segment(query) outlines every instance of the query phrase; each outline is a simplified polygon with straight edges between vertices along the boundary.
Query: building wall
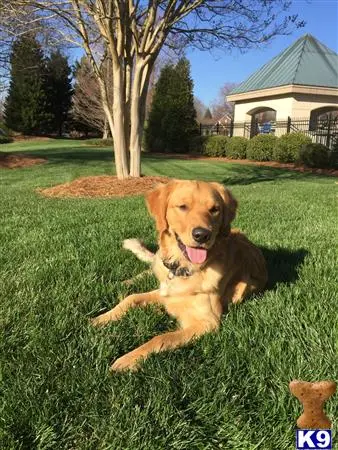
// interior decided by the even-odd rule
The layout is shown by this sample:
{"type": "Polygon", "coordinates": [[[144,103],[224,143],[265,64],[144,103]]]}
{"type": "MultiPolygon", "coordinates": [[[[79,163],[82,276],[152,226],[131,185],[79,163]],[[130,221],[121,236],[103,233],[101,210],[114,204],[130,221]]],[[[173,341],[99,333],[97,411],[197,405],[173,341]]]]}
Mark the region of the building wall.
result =
{"type": "Polygon", "coordinates": [[[282,120],[287,117],[292,113],[294,98],[289,96],[277,96],[273,97],[269,97],[258,99],[248,100],[237,102],[235,103],[234,116],[234,122],[251,122],[251,114],[255,112],[261,108],[270,108],[276,110],[276,120],[282,120]]]}
{"type": "Polygon", "coordinates": [[[294,118],[309,119],[312,110],[328,106],[336,107],[338,110],[338,96],[320,96],[312,94],[295,94],[294,98],[292,114],[290,117],[294,118]]]}
{"type": "MultiPolygon", "coordinates": [[[[288,116],[294,119],[309,119],[312,110],[327,106],[330,106],[338,108],[338,96],[327,96],[311,94],[295,94],[289,95],[284,95],[261,98],[250,100],[246,100],[235,102],[234,115],[234,123],[243,122],[251,123],[251,115],[261,108],[270,108],[276,110],[276,121],[280,121],[287,120],[288,116]]],[[[234,135],[243,135],[243,127],[234,128],[234,135]]]]}

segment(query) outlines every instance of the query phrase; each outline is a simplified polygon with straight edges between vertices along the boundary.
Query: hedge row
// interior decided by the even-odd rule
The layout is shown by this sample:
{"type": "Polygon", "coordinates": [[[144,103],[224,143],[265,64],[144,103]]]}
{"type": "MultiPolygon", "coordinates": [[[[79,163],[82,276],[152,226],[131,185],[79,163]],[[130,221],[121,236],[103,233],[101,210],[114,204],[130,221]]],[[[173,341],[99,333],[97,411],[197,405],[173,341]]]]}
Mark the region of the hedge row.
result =
{"type": "Polygon", "coordinates": [[[193,138],[190,143],[189,151],[212,157],[227,157],[233,159],[249,159],[259,161],[276,161],[285,163],[292,162],[299,164],[303,164],[309,167],[316,167],[320,168],[331,167],[337,167],[338,155],[338,151],[332,151],[324,145],[312,143],[310,138],[301,133],[292,133],[283,135],[279,138],[270,134],[261,134],[256,136],[249,140],[243,137],[228,137],[219,135],[215,136],[198,136],[193,138]]]}
{"type": "Polygon", "coordinates": [[[85,141],[85,145],[91,146],[104,147],[113,147],[113,139],[111,138],[90,138],[92,139],[88,139],[85,141]]]}
{"type": "Polygon", "coordinates": [[[0,144],[5,144],[13,142],[13,140],[10,136],[0,135],[0,144]]]}

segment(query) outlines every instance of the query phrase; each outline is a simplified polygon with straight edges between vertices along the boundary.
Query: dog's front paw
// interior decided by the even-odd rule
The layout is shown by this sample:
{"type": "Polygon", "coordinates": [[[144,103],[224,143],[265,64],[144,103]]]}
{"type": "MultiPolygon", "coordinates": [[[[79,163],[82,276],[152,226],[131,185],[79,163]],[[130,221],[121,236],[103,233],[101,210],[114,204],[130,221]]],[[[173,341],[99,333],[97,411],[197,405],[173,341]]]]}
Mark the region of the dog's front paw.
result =
{"type": "Polygon", "coordinates": [[[129,370],[132,371],[136,371],[139,367],[142,358],[140,355],[134,354],[131,352],[119,358],[111,365],[110,370],[111,371],[116,371],[116,372],[129,370]]]}
{"type": "Polygon", "coordinates": [[[94,326],[102,326],[106,324],[111,321],[117,321],[119,318],[118,311],[111,310],[106,313],[100,315],[94,318],[90,319],[91,324],[94,326]]]}
{"type": "Polygon", "coordinates": [[[102,315],[94,318],[89,319],[89,320],[91,324],[92,325],[97,327],[98,326],[102,326],[107,322],[104,322],[101,318],[102,315]]]}

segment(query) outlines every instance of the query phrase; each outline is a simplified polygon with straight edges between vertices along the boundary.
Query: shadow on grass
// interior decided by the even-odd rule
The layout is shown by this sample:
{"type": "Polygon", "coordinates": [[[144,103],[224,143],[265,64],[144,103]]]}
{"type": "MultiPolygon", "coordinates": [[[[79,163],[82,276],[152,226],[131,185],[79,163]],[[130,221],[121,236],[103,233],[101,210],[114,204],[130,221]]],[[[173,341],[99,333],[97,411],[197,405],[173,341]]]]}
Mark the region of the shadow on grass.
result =
{"type": "Polygon", "coordinates": [[[191,165],[191,174],[196,176],[188,178],[202,179],[208,181],[214,181],[216,177],[218,180],[223,178],[222,183],[227,186],[238,185],[249,185],[254,183],[269,182],[279,180],[287,181],[291,180],[306,181],[318,180],[318,177],[324,177],[329,175],[306,172],[302,172],[295,170],[284,168],[246,164],[235,162],[230,162],[201,159],[193,159],[191,160],[174,156],[170,157],[159,156],[150,154],[146,154],[141,157],[146,161],[153,163],[160,161],[166,162],[169,161],[174,161],[182,163],[182,168],[187,169],[187,164],[191,165]],[[206,169],[205,164],[208,164],[210,168],[206,169]],[[216,169],[213,175],[213,167],[216,169]]]}
{"type": "MultiPolygon", "coordinates": [[[[20,448],[23,450],[30,450],[38,447],[35,447],[34,442],[36,442],[36,433],[31,425],[25,420],[21,420],[14,424],[10,428],[9,443],[8,447],[2,447],[5,448],[15,448],[11,447],[12,441],[12,436],[16,441],[16,442],[20,443],[20,448]]],[[[6,433],[4,437],[4,441],[6,444],[6,433]]]]}
{"type": "MultiPolygon", "coordinates": [[[[192,178],[210,180],[219,179],[223,176],[222,183],[227,186],[238,185],[247,185],[255,183],[266,182],[280,180],[311,180],[314,176],[318,180],[319,174],[305,173],[284,169],[262,166],[244,165],[236,163],[220,162],[210,161],[210,168],[206,174],[205,167],[206,160],[181,160],[175,156],[159,157],[155,155],[147,154],[142,154],[142,160],[145,162],[155,163],[161,161],[161,163],[180,160],[184,164],[185,171],[187,168],[186,163],[190,163],[195,164],[189,168],[192,178]],[[216,175],[212,175],[212,166],[218,167],[216,175]],[[224,175],[219,171],[224,168],[224,175]],[[204,165],[199,166],[199,163],[204,165]]],[[[42,145],[38,149],[16,150],[16,152],[29,156],[42,157],[47,159],[49,163],[56,164],[62,164],[66,163],[75,164],[89,164],[93,162],[114,162],[113,147],[92,147],[83,145],[79,145],[62,148],[58,146],[46,146],[44,149],[42,145]]]]}
{"type": "Polygon", "coordinates": [[[317,178],[318,176],[311,173],[304,173],[286,169],[282,169],[270,167],[261,166],[239,165],[234,164],[231,166],[230,175],[222,180],[222,183],[227,186],[236,185],[246,185],[263,182],[281,180],[302,180],[312,178],[315,176],[317,178]]]}
{"type": "Polygon", "coordinates": [[[34,150],[27,150],[27,152],[19,152],[26,155],[38,157],[42,157],[46,158],[49,162],[53,164],[72,163],[78,164],[78,163],[103,162],[113,162],[113,154],[112,149],[108,148],[104,149],[100,148],[96,149],[87,149],[83,147],[74,147],[67,149],[50,148],[34,150]]]}
{"type": "Polygon", "coordinates": [[[298,268],[303,262],[309,251],[302,249],[294,250],[294,251],[283,248],[271,249],[264,247],[260,247],[266,260],[268,269],[268,278],[267,289],[270,290],[274,289],[278,283],[291,283],[297,280],[298,276],[298,268]]]}

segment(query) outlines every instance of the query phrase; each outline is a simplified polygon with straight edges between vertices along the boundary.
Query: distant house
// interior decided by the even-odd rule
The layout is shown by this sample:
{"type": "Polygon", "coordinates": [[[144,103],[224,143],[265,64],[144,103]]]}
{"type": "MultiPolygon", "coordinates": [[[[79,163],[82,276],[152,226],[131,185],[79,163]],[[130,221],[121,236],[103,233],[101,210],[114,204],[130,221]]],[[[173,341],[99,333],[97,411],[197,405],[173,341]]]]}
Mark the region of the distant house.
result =
{"type": "Polygon", "coordinates": [[[249,128],[250,136],[261,132],[273,132],[278,135],[291,131],[310,131],[314,137],[318,121],[330,120],[330,126],[338,128],[338,55],[316,39],[311,34],[306,34],[254,73],[245,81],[231,91],[226,100],[234,103],[234,124],[233,135],[245,135],[249,128]],[[284,122],[286,126],[278,126],[278,122],[284,122]]]}
{"type": "Polygon", "coordinates": [[[229,114],[224,114],[221,118],[217,119],[213,118],[212,113],[208,107],[202,119],[201,119],[199,124],[200,126],[200,133],[203,135],[224,134],[228,134],[229,127],[232,122],[232,116],[229,114]]]}

